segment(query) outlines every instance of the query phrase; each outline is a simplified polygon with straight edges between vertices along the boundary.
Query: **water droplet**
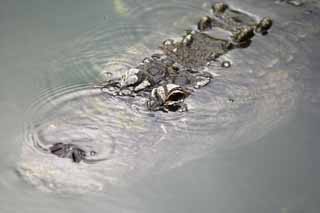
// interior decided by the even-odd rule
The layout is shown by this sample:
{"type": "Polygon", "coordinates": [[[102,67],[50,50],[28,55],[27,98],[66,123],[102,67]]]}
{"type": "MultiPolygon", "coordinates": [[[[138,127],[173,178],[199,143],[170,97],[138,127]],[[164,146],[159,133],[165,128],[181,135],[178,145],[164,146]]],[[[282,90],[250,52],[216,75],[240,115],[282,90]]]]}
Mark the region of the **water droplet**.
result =
{"type": "Polygon", "coordinates": [[[230,68],[231,66],[231,62],[227,61],[223,61],[221,65],[223,68],[230,68]]]}

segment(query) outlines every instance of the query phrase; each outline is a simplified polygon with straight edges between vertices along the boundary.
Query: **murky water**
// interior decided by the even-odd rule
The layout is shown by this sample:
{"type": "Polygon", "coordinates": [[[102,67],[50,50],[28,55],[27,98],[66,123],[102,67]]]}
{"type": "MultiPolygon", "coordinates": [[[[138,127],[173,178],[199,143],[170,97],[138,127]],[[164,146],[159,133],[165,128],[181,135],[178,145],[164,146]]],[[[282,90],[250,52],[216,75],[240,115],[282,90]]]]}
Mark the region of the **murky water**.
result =
{"type": "Polygon", "coordinates": [[[320,118],[319,56],[320,8],[318,1],[309,1],[302,7],[268,1],[228,1],[231,5],[259,17],[270,16],[276,21],[269,35],[255,37],[250,48],[233,51],[224,57],[233,62],[230,69],[215,67],[213,71],[219,75],[209,86],[197,91],[187,101],[189,113],[152,113],[147,111],[141,100],[137,99],[110,97],[95,86],[105,79],[105,72],[120,74],[154,52],[164,38],[178,38],[185,29],[192,27],[201,16],[209,13],[208,4],[201,0],[187,1],[129,1],[122,0],[85,2],[39,1],[34,0],[27,3],[20,1],[4,1],[0,10],[0,35],[1,89],[0,95],[1,111],[0,212],[84,212],[93,211],[128,212],[318,212],[320,189],[318,181],[320,175],[317,154],[320,118]],[[95,164],[74,164],[70,160],[57,158],[40,150],[37,145],[45,146],[57,142],[76,143],[88,149],[99,150],[95,159],[107,159],[95,164]]]}

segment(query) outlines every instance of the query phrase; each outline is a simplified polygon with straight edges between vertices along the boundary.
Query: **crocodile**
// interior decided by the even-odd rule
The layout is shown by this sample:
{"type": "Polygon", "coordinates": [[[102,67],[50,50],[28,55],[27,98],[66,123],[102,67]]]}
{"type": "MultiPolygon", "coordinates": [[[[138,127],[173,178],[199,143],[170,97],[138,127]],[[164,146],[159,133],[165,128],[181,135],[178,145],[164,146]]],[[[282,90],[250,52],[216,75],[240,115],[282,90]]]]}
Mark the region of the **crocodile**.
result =
{"type": "MultiPolygon", "coordinates": [[[[235,9],[224,3],[216,3],[211,6],[211,16],[203,16],[196,24],[196,29],[192,30],[186,30],[180,40],[167,39],[162,42],[159,47],[159,51],[144,59],[136,66],[129,69],[120,77],[112,77],[104,82],[100,87],[102,91],[113,96],[124,96],[135,97],[140,96],[146,98],[146,107],[149,111],[178,112],[176,111],[184,112],[189,110],[184,101],[187,98],[197,89],[204,87],[210,83],[214,77],[212,73],[208,72],[204,68],[212,63],[221,63],[222,67],[227,68],[231,66],[231,63],[227,61],[220,62],[220,57],[237,48],[245,48],[249,47],[254,36],[258,34],[263,36],[267,34],[272,25],[272,19],[269,17],[265,17],[259,20],[252,16],[241,11],[235,9]],[[227,38],[218,38],[212,35],[212,30],[218,29],[227,32],[230,36],[227,38]]],[[[50,153],[62,158],[70,158],[74,163],[84,162],[88,162],[87,156],[94,154],[94,151],[88,153],[75,144],[71,144],[55,143],[48,150],[50,153]]]]}
{"type": "MultiPolygon", "coordinates": [[[[156,53],[144,59],[137,66],[130,69],[121,77],[108,80],[102,87],[106,91],[115,96],[137,96],[150,97],[146,104],[149,111],[187,111],[187,107],[184,103],[184,99],[190,95],[193,90],[206,86],[213,78],[212,74],[202,69],[212,62],[216,62],[219,57],[236,48],[245,48],[249,46],[253,37],[257,34],[266,35],[272,25],[272,20],[269,16],[257,21],[254,17],[229,7],[226,3],[216,3],[211,6],[212,16],[204,16],[198,21],[196,30],[187,30],[179,41],[168,39],[162,42],[159,48],[162,53],[156,53]],[[216,28],[232,33],[229,39],[216,38],[209,33],[216,28]]],[[[223,62],[222,67],[229,67],[231,63],[223,62]]]]}

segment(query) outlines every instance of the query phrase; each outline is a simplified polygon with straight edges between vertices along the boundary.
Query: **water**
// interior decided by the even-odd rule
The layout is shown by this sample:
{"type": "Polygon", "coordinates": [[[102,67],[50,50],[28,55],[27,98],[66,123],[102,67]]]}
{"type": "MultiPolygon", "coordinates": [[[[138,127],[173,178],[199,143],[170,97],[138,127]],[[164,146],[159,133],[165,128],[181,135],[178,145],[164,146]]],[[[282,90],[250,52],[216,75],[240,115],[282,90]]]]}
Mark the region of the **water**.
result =
{"type": "Polygon", "coordinates": [[[311,0],[304,9],[270,1],[229,1],[233,5],[256,15],[273,17],[276,23],[268,36],[255,38],[250,48],[234,51],[226,56],[234,65],[229,69],[214,69],[220,76],[209,86],[198,91],[187,102],[190,107],[190,112],[183,114],[148,113],[141,104],[141,100],[121,100],[104,95],[94,86],[105,78],[105,72],[120,73],[154,51],[163,39],[177,37],[200,17],[209,12],[203,1],[97,1],[92,2],[25,1],[2,1],[0,16],[1,110],[0,212],[84,212],[93,211],[128,212],[319,212],[319,170],[317,153],[320,117],[319,61],[319,3],[311,0]],[[56,141],[75,142],[100,151],[95,158],[109,158],[95,165],[76,165],[65,159],[58,159],[35,148],[36,142],[46,145],[56,141]],[[236,100],[230,104],[229,98],[236,100]]]}

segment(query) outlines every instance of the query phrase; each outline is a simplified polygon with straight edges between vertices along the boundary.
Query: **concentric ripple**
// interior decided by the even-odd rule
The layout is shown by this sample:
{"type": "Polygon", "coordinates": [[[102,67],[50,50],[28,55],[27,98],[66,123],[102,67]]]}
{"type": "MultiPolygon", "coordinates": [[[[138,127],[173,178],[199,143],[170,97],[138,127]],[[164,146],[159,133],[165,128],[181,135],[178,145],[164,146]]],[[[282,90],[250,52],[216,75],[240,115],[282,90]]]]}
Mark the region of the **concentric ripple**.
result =
{"type": "MultiPolygon", "coordinates": [[[[294,111],[299,103],[303,88],[300,78],[302,73],[308,69],[308,59],[301,50],[303,41],[313,29],[304,29],[305,35],[289,33],[297,27],[302,32],[300,22],[290,22],[281,25],[276,22],[268,37],[256,36],[249,48],[233,51],[223,59],[232,61],[232,67],[227,69],[220,67],[208,67],[206,71],[215,73],[217,77],[206,87],[195,91],[186,101],[189,107],[189,113],[153,113],[146,111],[143,98],[118,97],[110,96],[96,87],[105,80],[106,74],[119,75],[129,68],[136,65],[145,57],[157,51],[157,47],[164,38],[177,38],[177,31],[164,28],[161,32],[157,27],[130,24],[122,25],[112,29],[106,26],[95,29],[65,46],[64,51],[54,61],[55,71],[48,73],[48,81],[57,83],[50,84],[51,88],[44,92],[34,103],[28,112],[29,118],[25,131],[25,139],[22,150],[21,162],[18,169],[22,177],[43,190],[81,192],[101,190],[107,190],[108,184],[129,183],[144,175],[174,167],[192,159],[201,157],[218,148],[253,141],[262,136],[294,111]],[[73,143],[97,152],[95,159],[105,159],[95,164],[73,164],[70,159],[63,159],[46,153],[45,147],[55,142],[73,143]]],[[[159,4],[156,8],[153,1],[144,11],[151,12],[165,12],[166,6],[159,4]]],[[[144,17],[144,13],[138,14],[139,6],[127,12],[134,18],[144,17]]],[[[199,7],[195,10],[188,6],[191,11],[203,11],[199,7]]]]}
{"type": "MultiPolygon", "coordinates": [[[[26,133],[22,156],[23,161],[20,167],[20,171],[24,173],[26,178],[36,185],[40,182],[44,181],[50,181],[44,187],[49,190],[62,187],[61,190],[72,190],[67,187],[75,187],[82,190],[90,185],[100,189],[96,178],[104,179],[113,178],[112,174],[116,173],[121,176],[119,173],[122,167],[127,165],[130,161],[134,162],[134,157],[142,146],[150,146],[162,137],[161,133],[153,132],[151,126],[153,125],[145,117],[137,116],[135,112],[129,108],[126,101],[104,95],[99,88],[95,88],[83,85],[79,85],[61,90],[53,91],[53,94],[44,95],[40,98],[44,101],[37,102],[37,107],[33,107],[34,111],[29,111],[31,121],[26,127],[26,133]],[[67,159],[59,159],[45,151],[45,147],[57,142],[78,144],[88,150],[93,150],[97,152],[95,159],[105,159],[95,165],[76,165],[67,159]],[[78,182],[71,182],[72,177],[77,177],[78,182]],[[152,133],[152,141],[148,140],[147,135],[152,133]],[[109,173],[110,167],[115,168],[109,173]]],[[[130,166],[134,167],[134,163],[130,166]]]]}

